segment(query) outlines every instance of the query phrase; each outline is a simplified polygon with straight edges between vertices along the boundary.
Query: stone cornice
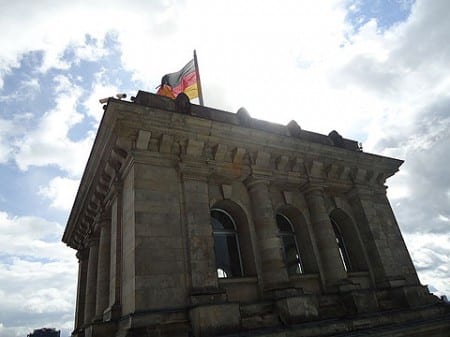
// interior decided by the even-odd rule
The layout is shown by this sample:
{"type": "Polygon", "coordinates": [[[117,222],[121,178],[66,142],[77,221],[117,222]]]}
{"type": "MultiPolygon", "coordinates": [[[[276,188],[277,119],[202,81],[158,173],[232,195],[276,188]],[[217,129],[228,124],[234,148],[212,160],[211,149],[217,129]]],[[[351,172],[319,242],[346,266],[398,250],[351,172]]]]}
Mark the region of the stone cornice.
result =
{"type": "Polygon", "coordinates": [[[327,186],[345,193],[355,185],[382,186],[387,178],[396,172],[403,161],[344,148],[349,141],[341,138],[339,147],[325,136],[298,129],[294,135],[287,126],[247,118],[243,125],[235,114],[193,105],[185,112],[178,109],[175,102],[148,94],[149,103],[141,104],[110,99],[104,113],[62,240],[73,248],[80,248],[94,224],[94,216],[113,196],[113,181],[121,179],[133,163],[139,162],[168,167],[178,167],[185,176],[215,177],[219,180],[228,181],[235,179],[244,180],[251,174],[255,177],[262,176],[273,183],[294,188],[317,179],[325,181],[327,186]]]}

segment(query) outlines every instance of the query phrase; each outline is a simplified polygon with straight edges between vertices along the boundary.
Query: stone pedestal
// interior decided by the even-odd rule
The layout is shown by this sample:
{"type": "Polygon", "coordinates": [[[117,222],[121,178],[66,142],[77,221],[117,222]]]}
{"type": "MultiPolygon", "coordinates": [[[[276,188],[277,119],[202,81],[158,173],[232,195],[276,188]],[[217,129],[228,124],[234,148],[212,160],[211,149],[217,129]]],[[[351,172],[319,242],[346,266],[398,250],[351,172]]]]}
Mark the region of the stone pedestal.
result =
{"type": "Polygon", "coordinates": [[[190,318],[193,331],[193,335],[197,337],[212,336],[229,333],[240,330],[240,317],[239,304],[233,303],[228,303],[226,304],[218,304],[204,305],[192,308],[189,313],[190,318]]]}
{"type": "Polygon", "coordinates": [[[276,308],[280,318],[285,325],[294,324],[299,323],[305,321],[317,319],[319,312],[319,301],[315,295],[304,295],[302,296],[294,297],[290,297],[282,299],[276,301],[276,308]]]}

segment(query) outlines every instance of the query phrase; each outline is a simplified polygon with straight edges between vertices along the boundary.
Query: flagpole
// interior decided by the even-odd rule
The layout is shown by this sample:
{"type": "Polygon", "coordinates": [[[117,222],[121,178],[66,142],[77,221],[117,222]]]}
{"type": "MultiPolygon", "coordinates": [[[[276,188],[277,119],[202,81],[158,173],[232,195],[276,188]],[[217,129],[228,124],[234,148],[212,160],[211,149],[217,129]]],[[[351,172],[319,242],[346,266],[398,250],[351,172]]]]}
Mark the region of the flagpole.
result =
{"type": "Polygon", "coordinates": [[[196,74],[197,79],[197,83],[199,98],[199,104],[202,106],[204,106],[202,89],[200,77],[200,75],[197,58],[196,51],[194,48],[194,63],[196,74]]]}

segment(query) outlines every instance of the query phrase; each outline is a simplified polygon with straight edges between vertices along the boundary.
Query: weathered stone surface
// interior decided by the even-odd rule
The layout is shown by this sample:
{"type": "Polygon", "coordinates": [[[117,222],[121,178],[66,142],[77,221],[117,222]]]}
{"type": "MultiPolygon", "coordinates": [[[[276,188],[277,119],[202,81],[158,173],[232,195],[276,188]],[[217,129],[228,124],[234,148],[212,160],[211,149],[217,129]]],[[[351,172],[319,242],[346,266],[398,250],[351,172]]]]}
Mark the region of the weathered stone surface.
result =
{"type": "Polygon", "coordinates": [[[74,336],[118,337],[133,336],[201,336],[253,334],[260,336],[314,336],[356,334],[387,336],[449,336],[450,309],[420,284],[385,193],[384,181],[397,171],[402,161],[364,153],[351,141],[333,133],[330,137],[301,129],[294,122],[286,126],[253,119],[250,115],[234,114],[191,104],[181,97],[177,105],[174,100],[139,91],[135,103],[111,99],[105,112],[62,240],[78,251],[79,269],[74,336]],[[211,208],[222,214],[212,225],[211,208]]]}
{"type": "Polygon", "coordinates": [[[194,307],[190,311],[190,317],[194,335],[199,337],[219,335],[239,330],[240,326],[240,317],[239,304],[231,303],[226,304],[206,305],[194,307]]]}

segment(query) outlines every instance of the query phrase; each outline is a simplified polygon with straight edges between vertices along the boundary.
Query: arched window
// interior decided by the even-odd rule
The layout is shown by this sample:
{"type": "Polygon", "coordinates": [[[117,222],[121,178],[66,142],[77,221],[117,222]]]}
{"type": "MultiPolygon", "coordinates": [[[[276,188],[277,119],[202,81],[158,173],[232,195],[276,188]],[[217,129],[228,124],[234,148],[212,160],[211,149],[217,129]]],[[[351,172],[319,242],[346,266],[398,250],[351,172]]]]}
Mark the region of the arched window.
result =
{"type": "Polygon", "coordinates": [[[214,245],[216,260],[217,273],[219,278],[238,277],[243,276],[242,262],[240,253],[238,235],[235,222],[231,215],[222,209],[214,208],[211,211],[211,223],[213,231],[214,241],[214,245]]]}
{"type": "Polygon", "coordinates": [[[347,247],[343,236],[342,231],[336,221],[332,218],[330,218],[335,233],[336,241],[337,245],[338,245],[340,256],[344,265],[345,270],[348,272],[352,271],[352,266],[347,247]]]}
{"type": "Polygon", "coordinates": [[[282,241],[282,249],[283,259],[287,269],[289,275],[303,274],[303,268],[295,235],[294,228],[291,222],[287,217],[280,213],[276,214],[276,220],[278,227],[280,237],[282,241]]]}

